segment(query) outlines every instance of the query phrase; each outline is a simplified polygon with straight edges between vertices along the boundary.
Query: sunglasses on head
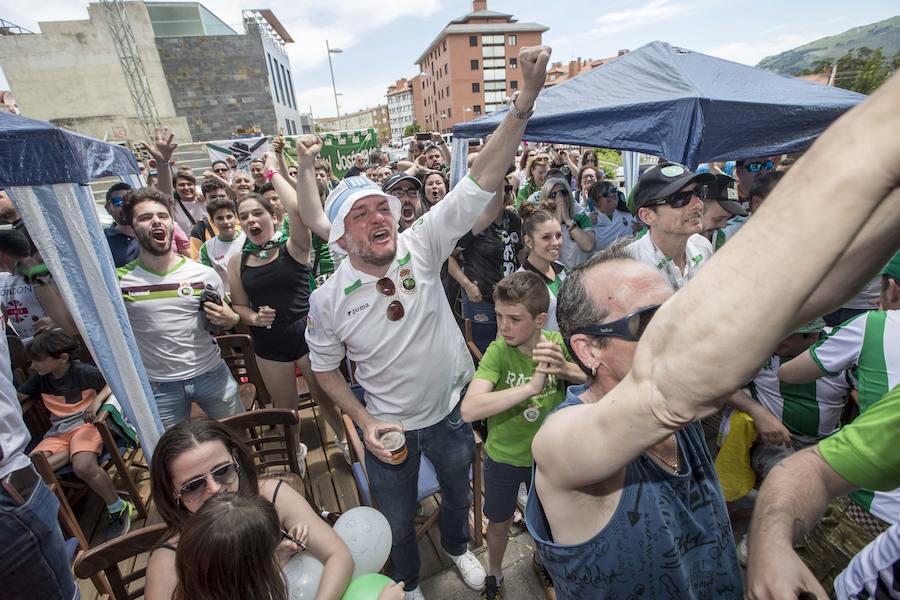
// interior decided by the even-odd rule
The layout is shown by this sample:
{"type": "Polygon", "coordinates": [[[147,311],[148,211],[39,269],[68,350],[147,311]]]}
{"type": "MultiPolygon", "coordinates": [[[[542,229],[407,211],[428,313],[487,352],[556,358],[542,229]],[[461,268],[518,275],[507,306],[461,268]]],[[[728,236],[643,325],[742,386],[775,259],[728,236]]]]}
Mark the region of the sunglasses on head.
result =
{"type": "Polygon", "coordinates": [[[554,190],[548,194],[548,198],[552,200],[557,198],[558,195],[562,198],[568,198],[569,194],[568,190],[563,189],[561,190],[554,190]]]}
{"type": "Polygon", "coordinates": [[[751,173],[757,173],[761,171],[766,171],[774,169],[774,161],[770,160],[764,161],[755,161],[743,164],[744,168],[751,173]]]}
{"type": "Polygon", "coordinates": [[[630,341],[638,341],[658,309],[662,305],[652,305],[631,313],[622,318],[615,321],[588,326],[574,330],[571,335],[582,334],[598,337],[618,337],[630,341]]]}
{"type": "MultiPolygon", "coordinates": [[[[405,310],[401,302],[395,299],[388,304],[386,311],[386,315],[389,321],[397,321],[401,319],[405,316],[405,310]]],[[[394,283],[390,278],[385,277],[380,279],[376,282],[376,292],[387,297],[393,297],[396,293],[396,287],[394,283]]]]}
{"type": "Polygon", "coordinates": [[[658,206],[666,204],[675,209],[681,208],[688,205],[694,196],[695,196],[702,200],[706,200],[706,189],[704,185],[703,187],[688,191],[683,191],[677,192],[666,198],[661,199],[650,204],[647,206],[658,206]]]}
{"type": "Polygon", "coordinates": [[[215,482],[220,485],[231,485],[236,479],[240,470],[237,462],[229,462],[214,469],[205,475],[196,478],[184,484],[175,495],[175,501],[188,502],[192,503],[202,498],[207,486],[208,479],[212,477],[215,482]]]}

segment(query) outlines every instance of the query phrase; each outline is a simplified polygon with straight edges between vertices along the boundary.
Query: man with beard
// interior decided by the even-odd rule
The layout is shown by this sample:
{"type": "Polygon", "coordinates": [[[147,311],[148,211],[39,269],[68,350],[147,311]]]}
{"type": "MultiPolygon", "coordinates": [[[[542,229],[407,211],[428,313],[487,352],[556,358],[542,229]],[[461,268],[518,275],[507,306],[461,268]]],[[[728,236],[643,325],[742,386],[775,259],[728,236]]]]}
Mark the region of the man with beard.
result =
{"type": "Polygon", "coordinates": [[[421,181],[417,178],[404,172],[398,172],[385,180],[382,186],[382,191],[397,198],[401,202],[400,217],[398,221],[399,231],[403,231],[409,228],[424,212],[419,194],[422,187],[421,181]]]}
{"type": "Polygon", "coordinates": [[[130,193],[124,207],[124,220],[133,228],[140,247],[140,257],[117,270],[120,287],[144,366],[150,382],[163,426],[167,429],[189,418],[191,401],[196,402],[210,418],[219,419],[244,411],[238,396],[237,386],[202,316],[214,327],[231,327],[240,320],[227,304],[202,300],[212,293],[224,298],[224,288],[221,278],[213,269],[172,253],[173,220],[171,200],[157,191],[141,188],[130,193]]]}
{"type": "Polygon", "coordinates": [[[123,214],[123,204],[128,192],[132,189],[128,183],[120,182],[110,187],[106,194],[106,202],[104,206],[109,215],[113,218],[113,223],[104,230],[114,261],[115,267],[120,267],[136,259],[140,253],[139,246],[132,230],[125,222],[123,214]]]}
{"type": "MultiPolygon", "coordinates": [[[[505,177],[545,79],[550,50],[546,47],[522,48],[519,60],[524,77],[524,87],[512,97],[508,113],[475,161],[467,176],[439,203],[398,236],[401,202],[363,178],[347,178],[330,193],[324,211],[315,199],[298,194],[302,219],[315,233],[348,255],[328,281],[312,293],[306,334],[313,369],[323,389],[364,432],[366,468],[374,499],[392,527],[392,577],[405,583],[408,600],[424,599],[418,586],[420,561],[414,527],[419,467],[423,453],[433,465],[441,485],[441,544],[469,587],[478,590],[484,585],[485,570],[467,547],[470,537],[468,522],[472,493],[469,478],[474,448],[473,428],[460,417],[461,394],[474,373],[473,363],[444,294],[440,279],[441,266],[456,246],[456,241],[470,230],[482,231],[501,211],[505,177]],[[356,378],[365,391],[366,406],[358,402],[339,369],[345,356],[357,363],[356,378]],[[389,432],[403,432],[408,458],[398,461],[380,440],[389,432]]],[[[322,143],[317,138],[300,138],[297,145],[298,160],[312,162],[322,143]]],[[[312,169],[299,169],[298,191],[304,177],[312,177],[312,169]]]]}
{"type": "Polygon", "coordinates": [[[679,164],[664,161],[646,171],[641,175],[634,193],[634,203],[638,217],[649,227],[649,233],[628,244],[628,249],[635,258],[657,269],[676,291],[680,289],[713,254],[712,244],[701,235],[703,228],[703,186],[715,183],[715,176],[709,173],[694,173],[679,164]]]}

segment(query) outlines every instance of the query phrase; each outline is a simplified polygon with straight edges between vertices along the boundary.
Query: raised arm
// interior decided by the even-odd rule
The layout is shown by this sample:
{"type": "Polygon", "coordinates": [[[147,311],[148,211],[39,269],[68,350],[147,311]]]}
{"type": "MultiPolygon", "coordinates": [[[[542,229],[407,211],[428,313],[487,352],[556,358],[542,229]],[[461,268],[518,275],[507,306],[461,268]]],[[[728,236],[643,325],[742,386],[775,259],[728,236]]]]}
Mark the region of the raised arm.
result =
{"type": "Polygon", "coordinates": [[[139,142],[156,161],[158,182],[157,185],[158,190],[165,195],[172,197],[174,188],[170,162],[172,156],[177,146],[174,140],[174,134],[166,127],[155,129],[155,137],[152,145],[142,140],[139,142]]]}
{"type": "MultiPolygon", "coordinates": [[[[469,173],[482,189],[488,191],[503,191],[505,177],[508,165],[513,161],[516,151],[524,133],[527,120],[515,117],[510,111],[479,153],[469,173]]],[[[544,83],[546,76],[546,68],[552,50],[544,45],[521,49],[519,56],[519,64],[523,72],[524,84],[515,101],[516,108],[521,112],[532,111],[536,99],[544,83]]]]}
{"type": "Polygon", "coordinates": [[[597,404],[566,409],[544,423],[548,431],[535,440],[535,460],[554,456],[553,443],[575,439],[569,456],[582,457],[544,473],[565,489],[609,479],[643,451],[668,437],[672,432],[719,409],[723,398],[751,378],[785,334],[812,320],[805,303],[837,262],[847,259],[868,281],[897,248],[900,238],[890,239],[884,251],[844,255],[871,215],[888,202],[896,215],[887,217],[900,222],[900,195],[892,194],[900,178],[900,138],[893,134],[900,125],[900,75],[888,82],[867,101],[838,120],[784,178],[757,214],[690,282],[659,309],[636,348],[630,373],[597,404]],[[840,167],[838,155],[846,150],[859,155],[862,172],[851,173],[840,167]],[[853,185],[857,193],[851,198],[836,198],[832,191],[853,185]],[[735,319],[731,312],[736,304],[744,308],[740,319],[735,319]],[[723,362],[720,357],[727,354],[732,358],[723,362]]]}
{"type": "Polygon", "coordinates": [[[502,186],[495,192],[494,196],[488,204],[483,212],[478,218],[472,228],[472,234],[477,235],[485,230],[501,213],[504,208],[503,204],[504,190],[502,186]]]}
{"type": "Polygon", "coordinates": [[[297,163],[298,168],[296,190],[297,201],[300,217],[313,233],[323,240],[329,240],[331,224],[325,213],[319,197],[315,177],[315,159],[321,150],[322,144],[321,139],[316,136],[308,135],[296,139],[297,163]]]}
{"type": "MultiPolygon", "coordinates": [[[[289,251],[296,261],[307,266],[310,262],[310,255],[311,239],[309,230],[301,218],[298,206],[297,192],[278,169],[278,164],[274,154],[267,151],[265,155],[265,172],[273,171],[271,182],[287,213],[290,229],[290,235],[287,245],[289,251]]],[[[309,193],[304,188],[303,193],[309,193]]],[[[277,222],[276,229],[280,226],[277,222]]],[[[316,199],[318,195],[316,190],[316,199]]]]}

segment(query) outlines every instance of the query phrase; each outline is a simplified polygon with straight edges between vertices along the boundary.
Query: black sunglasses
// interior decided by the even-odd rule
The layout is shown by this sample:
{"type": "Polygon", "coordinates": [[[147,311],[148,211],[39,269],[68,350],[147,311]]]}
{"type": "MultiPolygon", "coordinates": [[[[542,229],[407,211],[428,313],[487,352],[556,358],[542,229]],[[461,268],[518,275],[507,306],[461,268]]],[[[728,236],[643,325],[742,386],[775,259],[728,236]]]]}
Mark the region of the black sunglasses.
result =
{"type": "Polygon", "coordinates": [[[224,172],[228,172],[230,170],[227,168],[217,168],[212,170],[216,173],[224,172]]]}
{"type": "Polygon", "coordinates": [[[622,318],[612,322],[598,324],[576,329],[570,335],[583,334],[598,337],[617,337],[631,341],[638,341],[658,309],[662,305],[652,305],[631,313],[622,318]]]}
{"type": "Polygon", "coordinates": [[[229,485],[234,482],[240,470],[239,465],[235,462],[229,462],[214,469],[209,473],[186,483],[181,487],[175,495],[175,501],[190,502],[196,501],[201,496],[207,485],[207,481],[210,476],[220,485],[229,485]]]}
{"type": "MultiPolygon", "coordinates": [[[[386,315],[389,321],[397,321],[401,319],[405,316],[405,310],[401,301],[394,299],[388,305],[386,311],[386,315]]],[[[396,295],[396,287],[394,283],[390,278],[385,277],[376,281],[376,290],[379,294],[389,297],[396,295]]]]}
{"type": "Polygon", "coordinates": [[[694,196],[705,201],[707,194],[705,185],[696,189],[688,191],[681,191],[647,205],[650,206],[658,206],[666,204],[675,209],[681,208],[689,204],[694,196]]]}
{"type": "Polygon", "coordinates": [[[549,193],[548,196],[549,199],[556,199],[557,196],[561,196],[563,198],[569,198],[569,192],[564,189],[561,190],[555,190],[549,193]]]}

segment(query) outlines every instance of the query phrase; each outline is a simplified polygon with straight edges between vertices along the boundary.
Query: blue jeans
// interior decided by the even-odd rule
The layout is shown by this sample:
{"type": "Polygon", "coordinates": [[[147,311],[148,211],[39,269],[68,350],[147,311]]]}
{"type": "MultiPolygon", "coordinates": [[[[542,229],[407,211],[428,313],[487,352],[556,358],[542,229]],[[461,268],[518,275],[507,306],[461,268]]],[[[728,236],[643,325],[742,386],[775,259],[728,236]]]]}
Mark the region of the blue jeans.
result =
{"type": "Polygon", "coordinates": [[[220,419],[243,412],[244,408],[240,401],[237,384],[234,380],[226,363],[221,359],[218,365],[205,373],[183,381],[167,382],[150,382],[159,413],[164,429],[167,430],[190,418],[191,402],[196,402],[210,419],[220,419]]]}
{"type": "Polygon", "coordinates": [[[0,487],[0,578],[4,591],[0,594],[5,598],[51,600],[81,598],[74,580],[62,533],[58,523],[58,500],[43,482],[39,481],[24,505],[19,506],[5,489],[0,487]]]}
{"type": "Polygon", "coordinates": [[[365,459],[370,486],[379,509],[386,517],[391,527],[392,537],[392,579],[405,582],[405,590],[415,589],[419,583],[420,558],[416,541],[414,520],[417,507],[417,487],[420,462],[422,453],[432,462],[436,472],[442,498],[439,518],[442,547],[451,555],[458,556],[466,552],[470,536],[468,517],[472,499],[470,475],[474,454],[474,437],[471,425],[463,421],[459,404],[440,422],[427,428],[405,432],[409,456],[401,465],[393,465],[383,462],[366,450],[365,459]]]}

